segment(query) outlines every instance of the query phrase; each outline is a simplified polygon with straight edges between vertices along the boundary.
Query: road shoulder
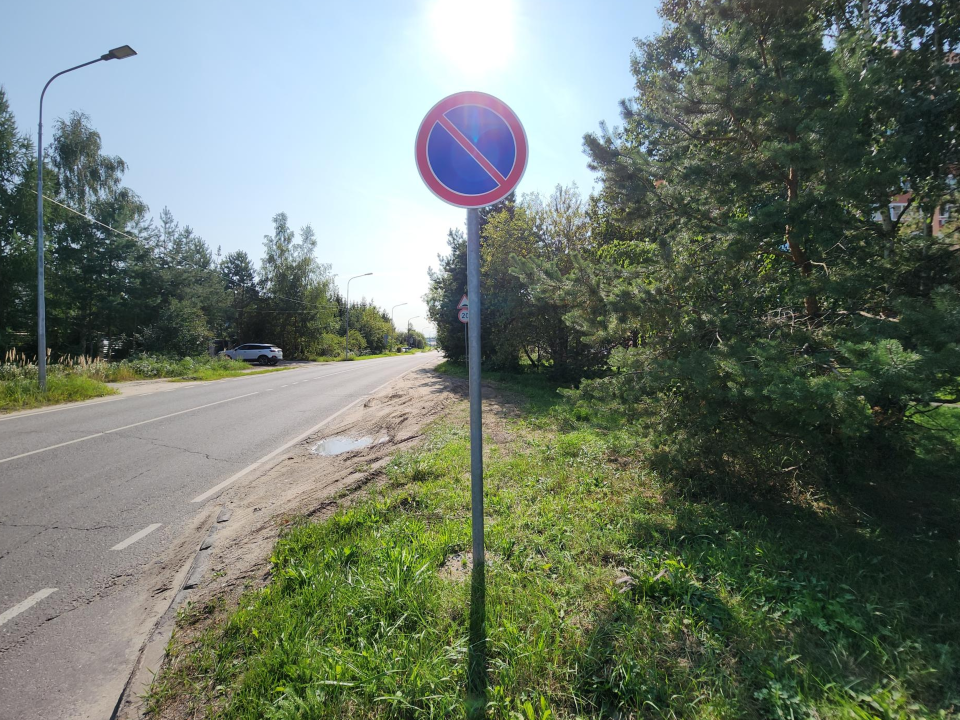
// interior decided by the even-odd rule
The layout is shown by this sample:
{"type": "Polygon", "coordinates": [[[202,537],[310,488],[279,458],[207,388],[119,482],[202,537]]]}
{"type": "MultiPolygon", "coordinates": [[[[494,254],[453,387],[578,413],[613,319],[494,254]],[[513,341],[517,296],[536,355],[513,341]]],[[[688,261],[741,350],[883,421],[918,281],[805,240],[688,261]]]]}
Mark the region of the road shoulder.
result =
{"type": "Polygon", "coordinates": [[[144,601],[161,593],[173,601],[148,637],[114,718],[139,718],[142,712],[141,696],[145,693],[163,661],[165,648],[176,623],[177,609],[187,600],[194,605],[212,602],[231,604],[243,591],[267,582],[271,552],[281,532],[299,517],[323,518],[385,480],[383,468],[397,452],[417,446],[425,427],[445,413],[450,405],[462,397],[464,382],[432,373],[432,361],[397,378],[322,428],[284,451],[268,470],[248,474],[224,491],[201,515],[204,521],[194,524],[190,532],[175,543],[161,564],[169,569],[180,568],[177,583],[155,579],[141,588],[144,601]],[[370,445],[330,457],[311,451],[322,440],[334,437],[371,438],[370,445]]]}

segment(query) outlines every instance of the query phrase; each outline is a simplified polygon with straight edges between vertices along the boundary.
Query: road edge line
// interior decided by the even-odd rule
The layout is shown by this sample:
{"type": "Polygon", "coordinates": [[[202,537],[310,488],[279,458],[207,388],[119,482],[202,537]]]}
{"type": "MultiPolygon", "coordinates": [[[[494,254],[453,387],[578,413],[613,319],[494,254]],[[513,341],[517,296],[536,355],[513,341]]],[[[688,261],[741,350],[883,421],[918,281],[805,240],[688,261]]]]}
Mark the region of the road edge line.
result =
{"type": "Polygon", "coordinates": [[[330,422],[363,400],[377,393],[385,387],[426,364],[424,362],[392,378],[368,393],[362,395],[344,407],[267,455],[253,462],[235,474],[191,500],[190,503],[203,503],[257,468],[267,463],[279,454],[313,434],[330,422]]]}

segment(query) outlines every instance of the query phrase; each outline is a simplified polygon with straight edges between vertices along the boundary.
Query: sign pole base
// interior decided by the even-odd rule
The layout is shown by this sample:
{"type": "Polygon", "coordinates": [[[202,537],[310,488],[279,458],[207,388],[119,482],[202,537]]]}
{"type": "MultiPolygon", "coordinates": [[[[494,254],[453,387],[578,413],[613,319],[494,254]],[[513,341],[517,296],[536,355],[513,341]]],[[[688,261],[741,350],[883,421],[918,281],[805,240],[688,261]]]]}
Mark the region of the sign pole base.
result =
{"type": "Polygon", "coordinates": [[[468,367],[470,408],[471,486],[473,564],[474,571],[484,566],[484,523],[483,500],[482,437],[480,334],[481,301],[480,280],[480,243],[479,210],[472,208],[467,210],[467,294],[470,299],[470,321],[467,325],[468,335],[468,367]]]}

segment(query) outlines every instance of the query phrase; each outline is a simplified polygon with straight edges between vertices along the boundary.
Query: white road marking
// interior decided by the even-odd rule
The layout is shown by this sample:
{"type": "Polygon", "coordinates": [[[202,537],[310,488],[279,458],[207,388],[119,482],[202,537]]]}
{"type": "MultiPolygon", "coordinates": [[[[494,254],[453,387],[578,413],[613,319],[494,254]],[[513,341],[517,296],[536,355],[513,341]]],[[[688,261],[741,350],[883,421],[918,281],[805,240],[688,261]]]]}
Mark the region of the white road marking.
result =
{"type": "Polygon", "coordinates": [[[289,387],[288,386],[288,385],[282,385],[281,388],[289,387]]]}
{"type": "Polygon", "coordinates": [[[0,615],[0,627],[4,624],[31,607],[57,590],[56,588],[45,588],[16,605],[0,615]]]}
{"type": "Polygon", "coordinates": [[[120,427],[49,446],[6,458],[0,459],[0,464],[69,445],[150,423],[224,403],[258,394],[259,390],[251,393],[207,404],[146,420],[120,427]]]}
{"type": "Polygon", "coordinates": [[[253,470],[263,465],[279,454],[313,434],[327,424],[368,397],[375,394],[388,385],[398,380],[407,374],[427,364],[424,362],[392,378],[370,392],[360,396],[346,406],[265,456],[254,462],[209,490],[193,499],[191,503],[202,503],[253,470]]]}
{"type": "Polygon", "coordinates": [[[160,523],[150,525],[126,539],[111,548],[111,550],[116,551],[122,550],[143,538],[162,526],[160,523]]]}
{"type": "Polygon", "coordinates": [[[68,405],[35,411],[17,412],[13,414],[0,417],[0,422],[39,415],[66,410],[118,401],[133,396],[121,396],[117,397],[112,397],[101,400],[73,403],[68,405]]]}
{"type": "MultiPolygon", "coordinates": [[[[25,411],[16,411],[12,413],[0,415],[0,422],[50,413],[102,404],[127,399],[133,397],[142,397],[155,394],[156,393],[144,393],[139,395],[125,395],[96,400],[76,402],[50,408],[25,411]]],[[[227,380],[238,380],[246,377],[242,375],[237,377],[211,381],[198,381],[186,383],[171,383],[172,387],[168,390],[185,389],[194,389],[207,387],[218,382],[223,382],[227,380]]],[[[319,379],[340,373],[340,372],[323,374],[310,379],[319,379]]],[[[373,361],[365,361],[371,363],[390,360],[394,358],[383,358],[373,361]]],[[[328,368],[315,368],[319,370],[328,368]]],[[[300,382],[306,382],[306,379],[300,382]]],[[[313,368],[305,368],[309,370],[313,368]]]]}

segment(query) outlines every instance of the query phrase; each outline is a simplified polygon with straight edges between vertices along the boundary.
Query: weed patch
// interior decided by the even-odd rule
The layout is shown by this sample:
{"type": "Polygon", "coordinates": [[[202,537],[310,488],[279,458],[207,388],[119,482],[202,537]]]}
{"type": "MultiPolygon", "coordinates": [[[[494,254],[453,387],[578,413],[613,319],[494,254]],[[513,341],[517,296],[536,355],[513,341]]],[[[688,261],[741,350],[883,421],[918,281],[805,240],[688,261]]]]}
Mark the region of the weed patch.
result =
{"type": "Polygon", "coordinates": [[[0,412],[39,407],[46,405],[78,401],[115,394],[115,390],[97,380],[73,374],[52,372],[47,377],[47,393],[41,393],[38,381],[34,378],[23,377],[0,381],[0,412]]]}

